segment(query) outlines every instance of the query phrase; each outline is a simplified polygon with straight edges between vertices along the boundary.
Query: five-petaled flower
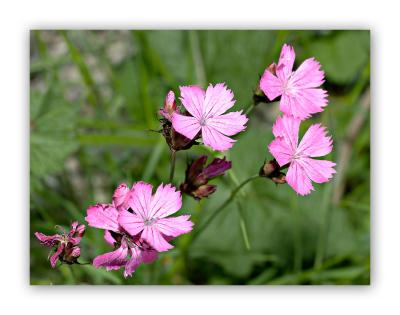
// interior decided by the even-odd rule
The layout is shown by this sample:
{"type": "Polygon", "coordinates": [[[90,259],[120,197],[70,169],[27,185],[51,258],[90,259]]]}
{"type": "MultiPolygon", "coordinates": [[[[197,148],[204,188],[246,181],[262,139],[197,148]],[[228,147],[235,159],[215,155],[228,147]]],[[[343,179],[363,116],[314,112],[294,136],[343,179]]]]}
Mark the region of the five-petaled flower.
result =
{"type": "Polygon", "coordinates": [[[183,215],[175,217],[167,217],[179,210],[182,204],[181,193],[169,184],[165,185],[161,184],[157,189],[156,193],[152,196],[152,185],[144,182],[138,182],[132,187],[129,205],[131,211],[125,210],[121,211],[118,221],[124,230],[133,236],[139,235],[146,243],[159,252],[166,251],[174,247],[167,242],[172,238],[192,231],[193,222],[189,221],[190,215],[183,215]]]}
{"type": "Polygon", "coordinates": [[[332,150],[332,139],[326,133],[326,129],[319,124],[311,125],[304,135],[299,144],[298,139],[298,134],[301,121],[293,117],[284,115],[283,117],[278,117],[273,127],[273,133],[276,138],[271,143],[268,147],[271,153],[281,167],[288,165],[288,170],[285,178],[288,184],[300,195],[306,195],[310,193],[313,188],[311,181],[318,183],[323,183],[329,181],[336,172],[333,168],[336,164],[330,161],[313,159],[313,157],[320,157],[329,154],[332,150]]]}
{"type": "Polygon", "coordinates": [[[235,140],[228,137],[236,134],[242,131],[246,128],[247,117],[240,111],[223,114],[235,104],[233,92],[226,87],[224,83],[220,83],[213,86],[210,84],[206,91],[197,86],[180,86],[182,104],[191,116],[187,116],[174,112],[172,116],[172,125],[175,130],[189,139],[193,139],[201,133],[201,136],[205,145],[210,147],[214,150],[221,151],[225,151],[231,148],[235,140]]]}
{"type": "Polygon", "coordinates": [[[208,181],[216,177],[224,174],[232,165],[231,161],[227,161],[225,157],[222,159],[216,158],[205,168],[205,164],[207,160],[207,156],[203,155],[189,164],[186,170],[185,182],[180,185],[180,190],[185,193],[190,195],[196,199],[207,197],[216,191],[217,187],[216,185],[209,185],[208,181]]]}
{"type": "Polygon", "coordinates": [[[296,71],[292,71],[295,58],[295,53],[293,47],[285,44],[282,49],[277,67],[273,64],[266,69],[260,80],[260,88],[270,100],[274,100],[276,97],[281,96],[280,105],[280,109],[284,114],[293,116],[302,120],[308,118],[315,113],[321,112],[327,104],[327,92],[319,87],[324,81],[324,73],[320,68],[320,64],[313,58],[306,59],[299,67],[296,71]]]}
{"type": "Polygon", "coordinates": [[[48,236],[40,232],[35,232],[35,237],[39,240],[41,244],[47,247],[55,247],[55,253],[49,257],[50,262],[52,267],[55,268],[58,260],[65,263],[70,264],[77,263],[77,260],[80,256],[80,249],[78,245],[83,237],[85,230],[85,225],[79,225],[79,222],[76,221],[71,224],[71,230],[67,233],[64,229],[62,234],[56,234],[48,236]]]}

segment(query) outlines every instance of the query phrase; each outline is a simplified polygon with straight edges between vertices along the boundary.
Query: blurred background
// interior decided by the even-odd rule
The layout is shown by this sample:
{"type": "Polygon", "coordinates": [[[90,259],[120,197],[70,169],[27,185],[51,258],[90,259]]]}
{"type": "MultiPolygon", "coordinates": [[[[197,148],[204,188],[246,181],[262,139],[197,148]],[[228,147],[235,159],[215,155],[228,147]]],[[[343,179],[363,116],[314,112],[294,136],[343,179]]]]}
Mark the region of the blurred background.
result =
{"type": "MultiPolygon", "coordinates": [[[[370,284],[370,36],[368,31],[30,31],[30,270],[31,284],[370,284]],[[49,249],[41,246],[32,234],[36,231],[54,235],[56,225],[68,226],[75,219],[83,224],[87,206],[97,203],[109,203],[114,190],[122,181],[132,186],[135,181],[144,180],[157,186],[168,181],[170,158],[168,146],[161,134],[154,132],[160,129],[158,110],[163,104],[166,93],[171,89],[179,97],[179,85],[198,84],[205,87],[210,83],[225,82],[234,93],[237,101],[233,110],[245,109],[252,104],[252,95],[265,68],[277,60],[283,43],[293,44],[296,52],[295,70],[305,58],[316,57],[327,76],[323,87],[329,92],[329,105],[325,111],[302,124],[301,135],[311,123],[320,122],[327,127],[334,140],[334,150],[327,158],[338,163],[333,181],[322,185],[314,184],[315,191],[307,197],[300,197],[287,185],[276,185],[268,179],[259,178],[248,184],[239,194],[240,204],[234,201],[193,241],[190,233],[173,240],[174,250],[160,254],[156,263],[140,266],[132,278],[124,279],[121,271],[96,270],[90,265],[64,265],[52,270],[47,259],[49,249]]],[[[272,124],[279,113],[277,103],[259,103],[249,115],[250,120],[246,131],[235,137],[238,141],[228,155],[233,164],[225,176],[212,181],[219,189],[209,198],[198,202],[185,194],[182,209],[178,214],[189,213],[198,228],[223,202],[238,183],[258,172],[265,159],[272,159],[266,147],[272,140],[272,124]]],[[[97,255],[110,251],[110,247],[103,241],[103,230],[88,228],[81,245],[81,261],[90,261],[97,255]]],[[[178,153],[174,184],[178,185],[183,181],[186,163],[203,154],[209,155],[209,162],[213,154],[200,145],[178,153]]]]}

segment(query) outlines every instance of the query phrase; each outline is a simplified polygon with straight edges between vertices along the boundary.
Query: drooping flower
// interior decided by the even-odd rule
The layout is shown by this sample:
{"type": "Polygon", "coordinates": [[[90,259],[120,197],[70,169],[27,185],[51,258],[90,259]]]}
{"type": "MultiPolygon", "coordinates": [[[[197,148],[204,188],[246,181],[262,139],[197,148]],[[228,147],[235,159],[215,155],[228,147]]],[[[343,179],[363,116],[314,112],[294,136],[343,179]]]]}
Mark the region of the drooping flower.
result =
{"type": "Polygon", "coordinates": [[[183,215],[175,217],[167,217],[176,212],[182,207],[181,193],[169,184],[165,185],[161,184],[157,189],[156,193],[152,196],[152,185],[142,182],[137,182],[132,188],[132,194],[130,200],[130,208],[133,212],[127,210],[121,211],[118,221],[122,228],[132,236],[139,235],[146,243],[159,252],[166,251],[174,247],[167,242],[171,238],[190,232],[192,229],[193,223],[189,221],[190,215],[183,215]]]}
{"type": "Polygon", "coordinates": [[[242,131],[246,128],[247,117],[240,111],[223,114],[235,104],[233,92],[226,87],[224,83],[220,83],[213,86],[210,84],[206,91],[197,86],[184,86],[180,87],[181,97],[182,104],[191,116],[187,116],[174,112],[172,118],[172,126],[176,131],[190,139],[192,139],[201,134],[204,144],[218,151],[225,151],[231,148],[235,140],[228,137],[234,135],[242,131]]]}
{"type": "Polygon", "coordinates": [[[138,236],[133,237],[127,233],[118,223],[118,217],[120,212],[113,205],[105,204],[98,204],[90,207],[87,210],[87,215],[85,219],[90,226],[97,228],[104,229],[105,231],[104,237],[105,241],[114,247],[114,251],[97,256],[93,261],[93,265],[97,268],[104,267],[108,270],[116,270],[121,268],[125,268],[124,273],[125,278],[132,275],[132,274],[141,263],[152,263],[157,257],[157,252],[138,236]]]}
{"type": "Polygon", "coordinates": [[[285,114],[303,120],[310,117],[314,113],[322,112],[327,103],[327,92],[320,87],[324,81],[324,73],[320,68],[320,64],[313,58],[306,59],[298,68],[296,71],[292,71],[295,58],[295,53],[293,47],[285,44],[282,48],[279,61],[277,66],[272,65],[266,69],[260,80],[260,88],[270,100],[274,100],[276,97],[281,96],[280,105],[280,110],[285,114]]]}
{"type": "Polygon", "coordinates": [[[79,244],[84,234],[85,230],[85,225],[79,225],[79,222],[76,221],[71,224],[71,230],[67,233],[64,229],[62,234],[56,234],[48,236],[40,232],[35,232],[36,238],[40,241],[41,245],[48,247],[52,247],[56,250],[53,255],[49,255],[49,259],[52,267],[55,268],[58,260],[65,263],[70,264],[77,263],[77,260],[80,256],[80,251],[79,244]]]}
{"type": "Polygon", "coordinates": [[[207,160],[207,156],[203,155],[196,160],[189,164],[186,170],[185,182],[180,185],[180,190],[185,193],[190,195],[196,199],[207,197],[216,191],[217,187],[216,185],[209,185],[208,181],[216,177],[224,174],[224,172],[231,168],[232,163],[229,161],[227,161],[225,157],[222,159],[216,158],[205,168],[205,164],[207,160]]]}
{"type": "Polygon", "coordinates": [[[329,181],[336,172],[333,168],[336,164],[330,161],[314,159],[314,157],[320,157],[329,154],[333,149],[331,136],[327,136],[326,129],[319,124],[314,124],[308,129],[299,144],[298,137],[301,120],[290,116],[278,117],[273,127],[273,133],[276,138],[271,143],[268,147],[271,153],[278,163],[280,167],[288,166],[288,170],[285,178],[288,184],[300,195],[307,195],[314,189],[311,182],[322,183],[329,181]]]}

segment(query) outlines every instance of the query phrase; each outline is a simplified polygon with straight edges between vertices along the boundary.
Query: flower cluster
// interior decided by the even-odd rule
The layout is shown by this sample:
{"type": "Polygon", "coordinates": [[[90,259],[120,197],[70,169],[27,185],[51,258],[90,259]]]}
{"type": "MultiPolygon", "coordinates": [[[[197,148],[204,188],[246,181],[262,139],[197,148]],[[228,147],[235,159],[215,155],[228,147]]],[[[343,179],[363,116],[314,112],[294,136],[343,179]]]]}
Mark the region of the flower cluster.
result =
{"type": "Polygon", "coordinates": [[[269,167],[270,173],[264,172],[267,176],[279,173],[281,182],[286,181],[299,195],[307,195],[314,189],[311,182],[322,183],[329,181],[335,172],[333,168],[336,164],[330,161],[313,159],[329,154],[332,150],[332,139],[327,134],[326,129],[319,124],[314,124],[308,129],[299,144],[298,136],[301,121],[308,118],[315,113],[321,112],[327,104],[327,93],[322,89],[318,88],[324,81],[324,72],[320,70],[320,64],[313,58],[305,60],[296,71],[292,71],[295,58],[294,48],[285,44],[282,49],[279,60],[278,65],[272,64],[265,71],[260,81],[260,88],[271,101],[280,95],[280,110],[284,113],[283,117],[278,117],[273,127],[273,133],[275,138],[267,148],[280,166],[274,169],[272,160],[264,169],[269,167]],[[286,176],[278,170],[288,167],[286,176]]]}
{"type": "Polygon", "coordinates": [[[111,204],[97,204],[88,208],[86,219],[89,226],[105,230],[104,240],[114,247],[114,251],[97,256],[92,263],[96,268],[103,267],[110,270],[125,268],[124,277],[130,276],[141,263],[152,263],[157,257],[157,253],[170,250],[174,247],[169,243],[173,238],[191,231],[193,224],[189,219],[190,215],[183,215],[175,217],[168,217],[172,214],[180,210],[182,203],[180,192],[170,185],[160,185],[152,196],[152,185],[142,182],[137,182],[130,188],[124,184],[119,185],[114,193],[111,204]]]}
{"type": "Polygon", "coordinates": [[[54,248],[54,254],[49,256],[50,263],[53,268],[55,268],[58,260],[59,261],[69,264],[77,263],[77,260],[80,256],[80,251],[79,244],[85,232],[85,226],[80,224],[76,221],[71,224],[71,230],[67,233],[61,226],[62,233],[48,236],[40,232],[35,232],[36,238],[40,241],[41,245],[54,248]]]}
{"type": "MultiPolygon", "coordinates": [[[[97,268],[103,267],[109,270],[124,269],[124,277],[131,276],[142,263],[150,263],[157,259],[158,253],[172,250],[171,240],[192,230],[194,224],[190,220],[190,215],[171,216],[182,208],[182,192],[198,200],[209,196],[216,191],[217,186],[209,184],[210,180],[223,175],[232,167],[232,163],[225,158],[215,158],[206,166],[207,156],[203,155],[191,162],[187,167],[184,181],[177,190],[172,184],[160,184],[154,194],[152,185],[141,181],[137,182],[130,188],[125,184],[120,184],[114,192],[111,203],[88,206],[86,219],[89,226],[104,230],[104,240],[113,247],[112,251],[94,257],[93,266],[97,268]]],[[[332,140],[325,128],[318,124],[311,125],[299,142],[299,131],[301,122],[315,114],[323,111],[328,104],[326,91],[320,88],[324,80],[324,74],[318,62],[313,58],[307,59],[293,72],[295,53],[293,47],[285,44],[282,49],[278,64],[273,63],[264,71],[253,97],[254,101],[270,102],[280,96],[279,106],[283,115],[278,117],[272,129],[275,139],[269,144],[268,148],[274,159],[264,163],[259,174],[270,179],[277,184],[289,184],[299,195],[307,195],[314,189],[312,183],[323,183],[329,181],[335,172],[333,162],[316,158],[329,154],[333,148],[332,140]]],[[[170,182],[172,182],[175,168],[175,151],[186,150],[201,143],[215,151],[225,151],[231,149],[236,140],[231,137],[245,130],[248,117],[240,111],[225,113],[235,105],[234,95],[223,82],[214,85],[210,84],[205,90],[198,86],[180,86],[182,108],[176,105],[174,92],[170,91],[165,98],[164,106],[160,109],[162,132],[171,151],[171,165],[170,182]]],[[[85,226],[74,221],[69,232],[47,236],[39,232],[34,233],[42,245],[54,248],[55,252],[49,257],[52,268],[59,261],[70,264],[79,263],[80,251],[79,244],[85,231],[85,226]]],[[[254,175],[235,188],[227,201],[215,212],[214,216],[229,203],[242,186],[259,175],[254,175]]]]}

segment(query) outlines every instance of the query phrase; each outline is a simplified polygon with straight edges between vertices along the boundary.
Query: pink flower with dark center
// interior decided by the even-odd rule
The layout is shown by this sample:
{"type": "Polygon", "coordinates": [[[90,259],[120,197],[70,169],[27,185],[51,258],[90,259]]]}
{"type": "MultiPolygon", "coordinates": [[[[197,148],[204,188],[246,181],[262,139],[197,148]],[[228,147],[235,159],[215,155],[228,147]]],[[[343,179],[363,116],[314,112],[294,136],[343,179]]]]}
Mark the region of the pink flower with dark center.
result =
{"type": "Polygon", "coordinates": [[[77,263],[77,260],[80,256],[80,249],[78,245],[83,237],[85,230],[85,226],[80,224],[76,221],[71,224],[71,230],[67,233],[64,229],[60,227],[63,231],[63,234],[56,234],[48,236],[40,232],[35,232],[35,235],[42,245],[48,247],[55,247],[55,253],[49,257],[50,262],[52,267],[55,268],[58,260],[63,262],[69,264],[77,263]]]}
{"type": "Polygon", "coordinates": [[[152,185],[142,182],[137,182],[132,188],[132,193],[129,204],[132,212],[125,210],[120,213],[118,220],[119,224],[132,236],[140,235],[141,238],[154,249],[160,252],[169,250],[174,247],[167,240],[192,231],[193,222],[189,221],[190,215],[183,215],[176,217],[167,217],[180,209],[182,204],[181,193],[169,184],[165,185],[161,184],[157,189],[156,193],[152,196],[152,185]]]}
{"type": "Polygon", "coordinates": [[[224,83],[220,83],[213,86],[210,84],[206,91],[197,86],[184,86],[180,87],[181,99],[183,105],[191,116],[187,116],[174,112],[172,116],[172,124],[174,129],[181,134],[190,139],[194,139],[200,132],[204,144],[210,147],[214,150],[223,151],[230,149],[235,141],[227,136],[232,136],[242,131],[247,127],[245,125],[248,120],[246,116],[242,114],[242,111],[232,112],[225,114],[224,113],[233,106],[235,102],[233,92],[226,87],[224,83]]]}
{"type": "Polygon", "coordinates": [[[273,133],[276,138],[271,143],[268,147],[271,153],[278,163],[280,167],[287,166],[289,167],[285,178],[288,184],[300,195],[307,195],[314,189],[311,182],[321,183],[328,182],[336,172],[333,168],[336,164],[330,161],[313,159],[315,157],[320,157],[329,154],[333,149],[331,136],[327,136],[326,129],[319,124],[314,124],[308,129],[299,144],[298,139],[300,120],[290,116],[278,117],[273,127],[273,133]]]}
{"type": "Polygon", "coordinates": [[[306,59],[299,67],[296,71],[292,71],[295,58],[295,53],[293,47],[285,44],[282,49],[277,67],[273,64],[266,69],[260,81],[260,88],[270,100],[274,100],[276,97],[281,96],[280,105],[280,109],[284,114],[293,116],[302,120],[308,118],[315,113],[322,112],[327,103],[327,92],[319,88],[324,81],[324,73],[320,68],[320,64],[313,58],[306,59]]]}
{"type": "MultiPolygon", "coordinates": [[[[90,206],[87,210],[87,215],[85,219],[90,226],[97,228],[104,229],[105,231],[104,237],[105,241],[114,247],[114,251],[97,256],[93,261],[93,265],[97,268],[104,267],[108,270],[115,270],[124,267],[124,276],[127,277],[132,275],[132,274],[141,263],[152,263],[157,257],[157,252],[138,236],[133,237],[130,235],[119,225],[118,220],[119,212],[113,205],[103,204],[99,204],[94,206],[90,206]]],[[[120,186],[117,190],[121,188],[121,184],[120,186]]]]}

